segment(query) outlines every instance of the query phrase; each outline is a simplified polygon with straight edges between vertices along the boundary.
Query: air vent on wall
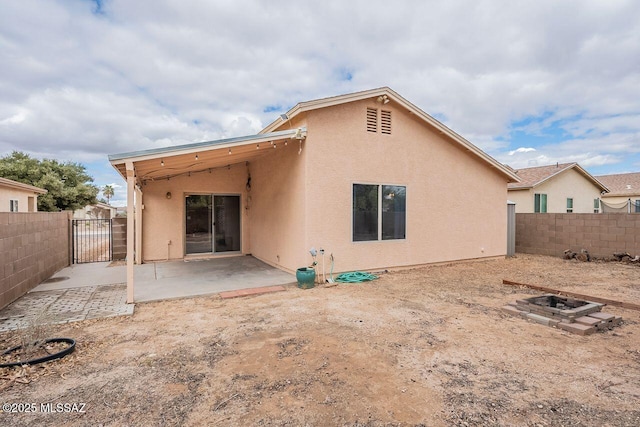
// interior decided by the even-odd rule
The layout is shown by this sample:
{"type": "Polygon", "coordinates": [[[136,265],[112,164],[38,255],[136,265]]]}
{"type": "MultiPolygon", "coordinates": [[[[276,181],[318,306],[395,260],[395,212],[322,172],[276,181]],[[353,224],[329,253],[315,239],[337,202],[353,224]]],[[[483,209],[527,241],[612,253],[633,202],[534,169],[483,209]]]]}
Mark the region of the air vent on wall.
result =
{"type": "Polygon", "coordinates": [[[391,111],[387,111],[383,110],[381,112],[381,133],[384,134],[391,134],[391,111]]]}
{"type": "Polygon", "coordinates": [[[366,124],[368,133],[369,132],[377,132],[377,109],[371,108],[367,108],[367,117],[366,124]]]}

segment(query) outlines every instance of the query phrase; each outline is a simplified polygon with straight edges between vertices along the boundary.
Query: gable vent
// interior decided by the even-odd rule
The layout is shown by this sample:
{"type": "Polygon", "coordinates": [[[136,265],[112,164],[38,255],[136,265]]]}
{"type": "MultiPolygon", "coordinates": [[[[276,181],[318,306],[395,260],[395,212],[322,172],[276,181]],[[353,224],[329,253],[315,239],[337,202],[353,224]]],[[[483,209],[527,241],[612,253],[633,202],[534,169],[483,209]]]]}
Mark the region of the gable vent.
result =
{"type": "Polygon", "coordinates": [[[387,111],[383,110],[381,112],[381,133],[384,134],[391,134],[391,111],[387,111]]]}
{"type": "Polygon", "coordinates": [[[366,123],[367,131],[370,132],[377,132],[377,109],[371,108],[367,108],[367,114],[366,123]]]}

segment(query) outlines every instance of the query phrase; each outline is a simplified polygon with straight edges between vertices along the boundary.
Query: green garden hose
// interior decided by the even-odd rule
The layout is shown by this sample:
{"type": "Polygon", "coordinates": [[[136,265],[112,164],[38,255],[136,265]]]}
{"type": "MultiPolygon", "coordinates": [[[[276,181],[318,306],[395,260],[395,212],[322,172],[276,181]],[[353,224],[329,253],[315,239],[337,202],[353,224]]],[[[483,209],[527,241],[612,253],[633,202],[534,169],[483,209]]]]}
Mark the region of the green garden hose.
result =
{"type": "Polygon", "coordinates": [[[356,271],[354,272],[350,272],[341,274],[336,277],[336,282],[343,283],[359,283],[374,280],[378,278],[378,276],[372,274],[356,271]]]}

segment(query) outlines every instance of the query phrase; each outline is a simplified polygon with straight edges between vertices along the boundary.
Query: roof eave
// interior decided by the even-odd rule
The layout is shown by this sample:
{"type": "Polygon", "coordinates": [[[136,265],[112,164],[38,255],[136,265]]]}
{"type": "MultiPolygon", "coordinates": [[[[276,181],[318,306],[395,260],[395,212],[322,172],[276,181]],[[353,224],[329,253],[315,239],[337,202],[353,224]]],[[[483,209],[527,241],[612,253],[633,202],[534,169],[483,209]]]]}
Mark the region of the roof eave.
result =
{"type": "MultiPolygon", "coordinates": [[[[374,89],[343,95],[298,103],[286,113],[288,120],[303,112],[320,108],[324,108],[349,102],[357,101],[374,97],[386,95],[393,101],[401,105],[411,113],[416,115],[447,136],[468,150],[472,152],[508,178],[508,182],[514,183],[521,182],[520,178],[513,172],[460,135],[443,124],[404,98],[388,87],[382,87],[374,89]]],[[[282,125],[287,121],[280,117],[263,129],[260,133],[270,132],[282,125]]]]}
{"type": "Polygon", "coordinates": [[[0,183],[8,187],[21,190],[28,191],[38,194],[44,194],[48,193],[48,190],[27,184],[12,180],[4,178],[0,178],[0,183]]]}
{"type": "Polygon", "coordinates": [[[589,173],[577,163],[572,163],[556,172],[536,182],[529,187],[532,188],[536,187],[544,183],[562,173],[568,170],[576,168],[578,172],[598,187],[603,191],[608,192],[608,188],[589,173]]]}
{"type": "Polygon", "coordinates": [[[265,134],[259,134],[219,140],[202,142],[169,147],[132,152],[115,154],[108,156],[110,162],[113,166],[127,162],[136,162],[186,154],[197,153],[210,150],[215,150],[229,148],[242,145],[265,142],[275,139],[281,139],[288,136],[294,136],[300,132],[302,135],[306,135],[306,127],[295,129],[273,132],[265,134]]]}

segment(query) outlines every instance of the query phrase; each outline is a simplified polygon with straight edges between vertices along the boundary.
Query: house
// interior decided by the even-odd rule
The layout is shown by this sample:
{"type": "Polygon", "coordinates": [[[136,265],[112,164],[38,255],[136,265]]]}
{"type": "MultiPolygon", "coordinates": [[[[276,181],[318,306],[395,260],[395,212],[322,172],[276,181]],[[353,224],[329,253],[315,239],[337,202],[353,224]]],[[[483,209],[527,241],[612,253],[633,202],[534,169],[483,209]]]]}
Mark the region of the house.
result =
{"type": "Polygon", "coordinates": [[[520,180],[520,182],[508,184],[508,199],[516,203],[516,213],[600,213],[600,206],[599,199],[602,194],[608,191],[607,187],[601,182],[590,174],[577,163],[565,163],[552,165],[519,169],[514,171],[520,180]]]}
{"type": "MultiPolygon", "coordinates": [[[[292,272],[311,263],[310,247],[321,248],[335,257],[335,272],[413,266],[433,263],[505,256],[507,241],[507,183],[518,181],[518,177],[509,169],[390,89],[382,88],[299,103],[255,135],[112,155],[109,161],[127,181],[128,254],[135,254],[135,262],[237,254],[250,254],[268,264],[292,272]]],[[[129,300],[133,298],[133,256],[128,256],[129,300]]]]}
{"type": "Polygon", "coordinates": [[[47,190],[37,187],[8,179],[4,178],[0,178],[0,212],[37,212],[37,199],[38,195],[47,193],[47,190]]]}
{"type": "Polygon", "coordinates": [[[603,195],[602,198],[603,209],[606,211],[617,212],[640,213],[640,173],[631,173],[607,175],[597,176],[596,178],[609,188],[609,193],[603,195]]]}
{"type": "Polygon", "coordinates": [[[73,219],[111,219],[115,217],[117,208],[105,203],[101,202],[96,202],[98,203],[88,205],[81,209],[75,210],[73,214],[73,219]]]}

